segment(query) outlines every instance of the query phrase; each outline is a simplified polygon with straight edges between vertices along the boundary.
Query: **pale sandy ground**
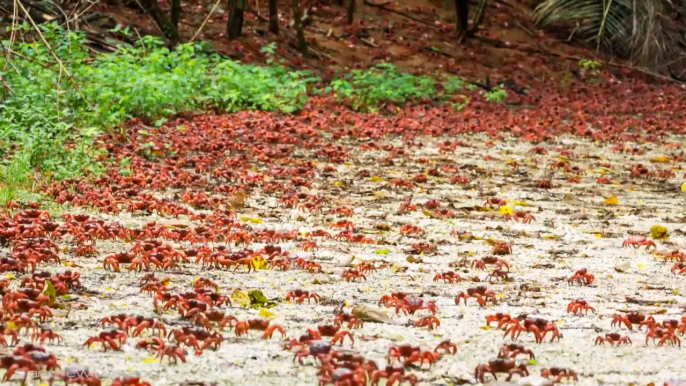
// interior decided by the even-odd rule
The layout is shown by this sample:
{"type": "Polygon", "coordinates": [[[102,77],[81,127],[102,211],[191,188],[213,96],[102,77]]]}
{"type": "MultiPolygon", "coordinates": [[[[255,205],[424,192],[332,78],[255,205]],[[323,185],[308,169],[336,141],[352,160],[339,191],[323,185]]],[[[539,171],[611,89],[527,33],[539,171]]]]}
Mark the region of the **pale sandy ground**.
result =
{"type": "MultiPolygon", "coordinates": [[[[681,348],[645,346],[645,333],[620,331],[633,339],[633,347],[594,346],[595,337],[610,331],[611,316],[620,310],[667,311],[655,318],[681,318],[685,277],[670,274],[671,263],[663,263],[656,254],[620,247],[630,231],[648,235],[651,225],[661,224],[669,228],[669,242],[657,241],[659,252],[685,246],[686,193],[680,192],[683,171],[667,181],[629,179],[627,169],[633,163],[649,164],[650,168],[668,169],[669,164],[650,164],[649,158],[669,153],[666,148],[655,147],[645,155],[631,156],[613,153],[610,148],[565,137],[557,144],[571,148],[577,156],[572,162],[588,172],[578,184],[566,183],[561,171],[554,172],[555,189],[536,189],[535,182],[551,172],[546,166],[559,158],[555,150],[548,155],[530,155],[530,145],[511,140],[486,149],[483,136],[463,138],[475,148],[460,148],[452,155],[439,154],[433,139],[427,139],[425,148],[409,150],[413,157],[453,160],[460,165],[475,165],[484,174],[467,185],[450,185],[447,178],[433,178],[413,192],[385,189],[388,179],[413,177],[427,166],[414,163],[385,167],[378,166],[379,152],[358,153],[352,165],[340,166],[341,180],[355,181],[347,192],[314,178],[312,192],[329,196],[332,206],[346,205],[356,209],[350,221],[380,244],[365,245],[318,240],[320,250],[305,253],[294,243],[281,244],[289,251],[322,263],[325,273],[314,275],[296,270],[286,272],[265,270],[250,274],[213,270],[203,271],[196,265],[185,265],[182,272],[159,272],[156,276],[171,278],[170,288],[190,290],[190,280],[202,276],[213,279],[226,294],[238,287],[244,290],[260,288],[268,298],[284,298],[287,291],[300,288],[315,292],[326,298],[375,305],[380,297],[391,292],[425,293],[424,298],[437,301],[441,326],[434,331],[399,325],[367,323],[361,330],[353,330],[356,351],[383,364],[390,345],[408,343],[430,349],[447,338],[458,344],[458,354],[443,356],[432,369],[412,370],[424,385],[447,385],[474,382],[474,367],[495,357],[504,340],[502,331],[483,329],[486,315],[501,311],[514,316],[524,312],[556,322],[564,336],[561,342],[536,344],[530,334],[522,335],[521,342],[534,350],[538,362],[529,369],[535,375],[544,367],[568,367],[578,372],[581,385],[636,383],[642,385],[672,377],[686,377],[681,348]],[[454,305],[455,294],[479,283],[442,284],[431,281],[436,273],[450,269],[451,261],[489,255],[491,247],[483,241],[461,241],[448,233],[462,228],[479,237],[514,241],[513,255],[503,257],[513,265],[510,283],[488,285],[499,294],[499,305],[480,309],[472,298],[467,307],[454,305]],[[483,204],[483,198],[490,194],[511,201],[527,202],[529,207],[517,206],[535,215],[536,221],[526,225],[456,209],[483,204]],[[344,265],[354,254],[356,261],[385,260],[405,273],[386,268],[368,275],[366,282],[347,283],[339,279],[344,265]],[[404,215],[395,214],[400,201],[411,193],[418,205],[435,198],[458,216],[451,220],[429,218],[420,211],[404,215]],[[422,257],[423,264],[406,262],[411,243],[431,240],[438,245],[437,253],[422,257]],[[574,316],[566,314],[566,305],[575,298],[585,299],[599,311],[596,315],[574,316]],[[569,286],[565,279],[584,266],[596,276],[590,287],[569,286]],[[620,174],[606,174],[616,185],[596,185],[598,162],[610,162],[620,174]],[[400,225],[414,223],[427,231],[424,240],[399,236],[400,225]],[[650,306],[627,303],[625,296],[672,303],[650,306]],[[383,180],[357,179],[353,175],[364,167],[383,180]],[[613,193],[619,198],[619,206],[608,206],[602,202],[613,193]],[[373,230],[378,221],[391,225],[391,231],[383,233],[373,230]],[[505,161],[515,159],[523,165],[514,171],[505,161]],[[566,193],[578,199],[577,203],[562,201],[566,193]],[[484,162],[484,154],[499,158],[498,162],[484,162]],[[540,288],[540,292],[527,291],[526,286],[540,288]],[[388,255],[375,253],[388,248],[388,255]],[[329,284],[312,284],[315,279],[329,284]]],[[[264,341],[256,334],[251,338],[237,340],[232,331],[224,331],[225,342],[217,352],[208,350],[198,357],[189,352],[187,364],[156,363],[146,352],[133,349],[134,338],[119,352],[83,348],[83,341],[101,331],[99,323],[104,316],[121,313],[156,316],[150,296],[140,295],[137,283],[142,274],[125,271],[116,274],[101,269],[104,255],[130,248],[131,244],[105,242],[98,244],[99,258],[77,258],[63,253],[65,259],[81,266],[83,285],[100,295],[78,297],[90,307],[85,311],[73,311],[68,318],[55,318],[52,327],[64,337],[64,344],[47,346],[49,351],[57,354],[63,367],[74,361],[109,378],[137,373],[154,385],[178,384],[184,381],[210,381],[225,385],[316,385],[316,367],[293,364],[293,353],[282,350],[279,339],[264,341]]],[[[334,216],[277,207],[274,198],[256,195],[249,198],[249,208],[240,209],[237,214],[264,220],[253,228],[308,231],[329,228],[334,216]]],[[[306,328],[332,323],[334,306],[281,304],[271,310],[292,339],[304,333],[306,328]]],[[[190,220],[134,217],[125,212],[115,219],[130,227],[154,220],[172,224],[190,220]]],[[[225,311],[241,319],[257,316],[258,311],[232,307],[225,311]]],[[[485,278],[488,271],[459,270],[463,278],[485,278]]],[[[172,327],[183,323],[175,312],[160,317],[172,327]]],[[[408,317],[393,315],[393,319],[403,323],[408,317]]],[[[55,272],[66,268],[45,267],[55,272]]]]}

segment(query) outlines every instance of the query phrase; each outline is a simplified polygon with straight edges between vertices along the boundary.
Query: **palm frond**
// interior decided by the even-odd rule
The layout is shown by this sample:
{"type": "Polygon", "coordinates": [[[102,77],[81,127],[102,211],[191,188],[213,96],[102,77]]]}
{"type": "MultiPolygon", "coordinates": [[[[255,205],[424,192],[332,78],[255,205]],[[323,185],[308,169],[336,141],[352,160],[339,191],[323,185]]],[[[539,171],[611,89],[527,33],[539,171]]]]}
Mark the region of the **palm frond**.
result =
{"type": "Polygon", "coordinates": [[[676,57],[683,56],[680,51],[684,45],[684,25],[677,21],[679,15],[684,15],[685,9],[679,8],[672,0],[545,0],[534,9],[533,22],[540,27],[566,30],[572,38],[593,46],[607,50],[630,58],[643,66],[655,69],[660,66],[665,66],[676,57]]]}

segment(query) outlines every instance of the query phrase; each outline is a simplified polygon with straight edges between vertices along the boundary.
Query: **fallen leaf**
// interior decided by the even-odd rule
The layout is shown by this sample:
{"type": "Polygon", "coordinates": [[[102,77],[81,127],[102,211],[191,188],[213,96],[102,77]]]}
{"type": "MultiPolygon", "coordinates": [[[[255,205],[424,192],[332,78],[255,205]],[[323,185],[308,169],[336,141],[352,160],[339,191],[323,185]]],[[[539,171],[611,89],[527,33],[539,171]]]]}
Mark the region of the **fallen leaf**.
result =
{"type": "Polygon", "coordinates": [[[51,281],[46,279],[45,283],[45,287],[43,291],[44,294],[49,297],[51,305],[55,302],[56,295],[56,291],[51,281]]]}
{"type": "Polygon", "coordinates": [[[653,225],[650,230],[651,234],[651,237],[655,240],[666,240],[669,236],[668,232],[666,227],[659,225],[653,225]]]}
{"type": "Polygon", "coordinates": [[[261,307],[259,311],[259,316],[266,318],[272,319],[276,317],[276,314],[266,309],[261,307]]]}
{"type": "Polygon", "coordinates": [[[619,199],[614,195],[610,195],[612,196],[607,197],[604,202],[607,205],[618,205],[619,203],[619,199]]]}
{"type": "Polygon", "coordinates": [[[565,194],[563,197],[563,202],[570,205],[583,205],[583,202],[578,199],[572,195],[570,194],[565,194]]]}
{"type": "Polygon", "coordinates": [[[412,263],[421,263],[423,262],[422,259],[414,257],[415,256],[408,256],[406,259],[407,262],[412,263]]]}
{"type": "Polygon", "coordinates": [[[358,304],[350,311],[354,316],[366,322],[373,322],[391,324],[398,324],[392,320],[385,311],[378,308],[367,306],[362,304],[358,304]]]}
{"type": "Polygon", "coordinates": [[[247,307],[250,303],[250,298],[245,293],[238,289],[235,289],[230,296],[230,297],[233,302],[238,304],[243,307],[247,307]]]}
{"type": "Polygon", "coordinates": [[[659,157],[650,158],[650,162],[661,163],[668,163],[670,160],[671,159],[667,156],[657,156],[659,157]]]}
{"type": "Polygon", "coordinates": [[[252,257],[252,262],[256,270],[257,269],[268,269],[269,267],[269,262],[259,255],[252,257]]]}
{"type": "Polygon", "coordinates": [[[512,215],[513,213],[513,208],[509,205],[504,205],[499,208],[499,213],[503,215],[512,215]]]}

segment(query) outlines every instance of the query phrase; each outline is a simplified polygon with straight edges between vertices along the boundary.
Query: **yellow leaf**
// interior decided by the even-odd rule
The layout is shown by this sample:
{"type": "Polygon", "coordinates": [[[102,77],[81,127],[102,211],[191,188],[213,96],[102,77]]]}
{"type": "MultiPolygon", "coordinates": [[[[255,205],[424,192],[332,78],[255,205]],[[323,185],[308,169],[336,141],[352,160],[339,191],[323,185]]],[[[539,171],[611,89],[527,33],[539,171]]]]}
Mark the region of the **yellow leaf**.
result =
{"type": "Polygon", "coordinates": [[[650,159],[650,162],[661,163],[668,163],[670,160],[670,158],[666,156],[658,156],[660,157],[655,157],[650,159]]]}
{"type": "Polygon", "coordinates": [[[259,255],[252,257],[252,262],[255,268],[258,269],[266,269],[270,266],[269,265],[268,261],[263,258],[259,255]]]}
{"type": "Polygon", "coordinates": [[[276,316],[274,313],[264,308],[260,307],[259,316],[266,318],[275,318],[276,316]]]}
{"type": "Polygon", "coordinates": [[[680,291],[681,290],[675,289],[673,289],[672,292],[674,295],[679,295],[680,291]]]}
{"type": "Polygon", "coordinates": [[[686,182],[684,182],[681,187],[681,192],[686,192],[686,182]]]}
{"type": "Polygon", "coordinates": [[[638,206],[642,206],[643,205],[643,201],[641,200],[640,199],[637,203],[638,206]]]}
{"type": "Polygon", "coordinates": [[[242,306],[242,307],[246,307],[250,305],[250,299],[245,293],[238,289],[237,289],[233,291],[233,292],[230,296],[231,300],[236,303],[242,306]]]}
{"type": "Polygon", "coordinates": [[[638,268],[641,269],[645,268],[646,267],[642,264],[638,264],[638,268]]]}
{"type": "Polygon", "coordinates": [[[143,363],[149,364],[157,362],[155,357],[148,357],[143,359],[143,363]]]}
{"type": "Polygon", "coordinates": [[[500,293],[499,295],[498,293],[498,298],[503,298],[504,296],[504,294],[500,293]]]}
{"type": "Polygon", "coordinates": [[[166,286],[170,284],[171,280],[169,277],[166,277],[162,279],[161,282],[164,286],[166,286]]]}
{"type": "Polygon", "coordinates": [[[511,215],[513,214],[513,210],[511,206],[507,205],[503,205],[505,206],[500,207],[499,212],[500,214],[507,215],[511,215]]]}
{"type": "Polygon", "coordinates": [[[606,205],[617,205],[619,204],[619,200],[615,195],[611,195],[611,196],[605,199],[605,201],[604,201],[606,205]]]}
{"type": "Polygon", "coordinates": [[[666,240],[669,236],[668,232],[666,227],[659,225],[653,225],[650,230],[651,234],[651,237],[656,240],[666,240]]]}
{"type": "Polygon", "coordinates": [[[527,202],[523,201],[510,201],[513,205],[522,206],[529,206],[531,205],[527,202]]]}
{"type": "Polygon", "coordinates": [[[8,322],[8,323],[6,328],[11,330],[15,330],[19,329],[19,328],[13,321],[8,322]]]}
{"type": "Polygon", "coordinates": [[[15,279],[16,277],[12,274],[7,274],[7,278],[11,279],[15,279]]]}
{"type": "Polygon", "coordinates": [[[262,219],[260,218],[251,218],[248,220],[252,223],[256,224],[260,224],[262,223],[262,219]]]}
{"type": "Polygon", "coordinates": [[[422,211],[425,216],[430,218],[434,218],[436,216],[433,213],[425,209],[422,210],[424,211],[422,211]]]}
{"type": "Polygon", "coordinates": [[[371,179],[372,182],[379,182],[384,180],[381,177],[377,176],[372,176],[371,179]]]}
{"type": "Polygon", "coordinates": [[[470,251],[472,250],[468,251],[468,253],[470,257],[474,257],[475,255],[474,251],[470,251]]]}
{"type": "Polygon", "coordinates": [[[343,185],[344,184],[340,181],[336,181],[335,183],[334,181],[334,186],[341,188],[343,185]]]}
{"type": "Polygon", "coordinates": [[[484,330],[490,330],[490,326],[480,326],[479,328],[483,329],[484,330]]]}
{"type": "Polygon", "coordinates": [[[371,193],[373,194],[373,195],[377,197],[386,197],[386,193],[381,191],[375,191],[371,193]]]}
{"type": "Polygon", "coordinates": [[[561,260],[560,263],[561,265],[565,265],[568,263],[564,260],[561,260]]]}

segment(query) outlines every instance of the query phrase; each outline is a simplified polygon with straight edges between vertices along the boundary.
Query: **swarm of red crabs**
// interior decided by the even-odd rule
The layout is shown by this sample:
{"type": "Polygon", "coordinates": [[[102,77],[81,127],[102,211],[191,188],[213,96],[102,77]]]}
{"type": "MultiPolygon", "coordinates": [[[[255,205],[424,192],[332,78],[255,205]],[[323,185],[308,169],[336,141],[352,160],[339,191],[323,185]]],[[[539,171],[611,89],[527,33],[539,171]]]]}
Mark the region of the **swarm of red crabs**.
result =
{"type": "MultiPolygon", "coordinates": [[[[557,190],[583,182],[612,186],[621,179],[660,188],[677,177],[673,171],[637,161],[627,168],[550,141],[564,133],[612,144],[611,151],[640,157],[642,142],[674,149],[668,160],[675,169],[682,160],[677,144],[661,137],[663,130],[684,131],[673,122],[636,134],[634,114],[607,120],[581,114],[573,116],[565,125],[552,125],[548,116],[532,115],[525,125],[515,113],[505,113],[498,125],[476,123],[481,115],[471,112],[457,123],[451,115],[431,107],[410,108],[400,119],[371,118],[330,106],[330,113],[306,107],[298,116],[277,118],[263,113],[241,113],[234,119],[203,115],[191,121],[179,118],[155,129],[133,120],[126,129],[127,141],[112,133],[101,138],[111,169],[102,176],[63,180],[44,187],[44,193],[73,212],[55,216],[37,204],[10,203],[0,218],[0,263],[2,304],[0,344],[13,352],[0,358],[4,381],[24,379],[34,371],[47,381],[91,385],[103,383],[100,374],[51,354],[52,344],[97,355],[124,357],[126,344],[166,366],[217,359],[217,351],[258,342],[294,367],[316,365],[319,384],[343,386],[420,384],[437,363],[457,361],[463,339],[450,328],[462,312],[476,314],[498,342],[496,357],[476,365],[473,376],[477,381],[528,376],[533,369],[558,382],[577,380],[581,374],[564,364],[531,364],[536,352],[566,339],[564,326],[608,311],[592,291],[613,281],[604,271],[566,251],[575,265],[555,284],[576,292],[558,309],[567,315],[557,319],[543,313],[520,315],[498,308],[517,304],[527,295],[525,254],[544,254],[523,240],[527,233],[540,233],[553,210],[547,205],[524,207],[504,193],[485,193],[481,187],[490,173],[521,177],[521,187],[557,200],[557,190]],[[76,296],[108,297],[99,277],[134,280],[145,299],[145,306],[134,312],[113,311],[96,319],[67,302],[76,296]],[[526,156],[538,161],[546,173],[542,178],[524,172],[529,162],[522,159],[503,162],[495,153],[479,156],[479,164],[456,160],[477,141],[453,139],[483,131],[488,137],[477,144],[489,149],[510,134],[528,146],[526,156]],[[353,299],[377,307],[408,338],[406,342],[384,343],[385,363],[373,360],[364,345],[379,339],[368,318],[340,306],[353,299]],[[277,303],[272,317],[234,299],[229,280],[254,284],[255,276],[265,280],[260,289],[277,303]],[[72,340],[61,322],[77,314],[95,327],[78,343],[72,340]],[[488,237],[461,224],[469,224],[470,214],[489,215],[488,237]],[[452,199],[433,192],[445,187],[469,196],[469,211],[452,199]],[[369,208],[359,198],[393,208],[387,213],[366,217],[369,208]],[[270,287],[265,283],[298,274],[282,288],[270,287]],[[121,213],[126,218],[155,218],[126,224],[111,220],[121,213]],[[472,257],[453,263],[455,247],[462,254],[473,251],[472,257]],[[128,159],[129,173],[120,173],[118,161],[128,159]],[[345,253],[346,261],[335,261],[328,252],[345,253]],[[382,279],[390,282],[382,292],[376,285],[382,279]],[[305,318],[281,317],[294,310],[305,318]],[[512,204],[515,210],[499,210],[512,204]]],[[[661,317],[635,312],[613,312],[602,331],[585,343],[590,350],[616,350],[639,342],[654,346],[678,346],[686,329],[686,317],[661,317]]],[[[646,234],[631,234],[614,245],[628,256],[646,256],[662,246],[646,234]]],[[[671,279],[686,274],[686,258],[677,245],[661,256],[673,265],[671,279]]],[[[113,385],[143,386],[149,383],[139,378],[108,377],[113,385]]],[[[547,239],[551,249],[564,246],[558,236],[547,239]]],[[[643,115],[651,116],[651,108],[641,105],[643,115]]]]}

